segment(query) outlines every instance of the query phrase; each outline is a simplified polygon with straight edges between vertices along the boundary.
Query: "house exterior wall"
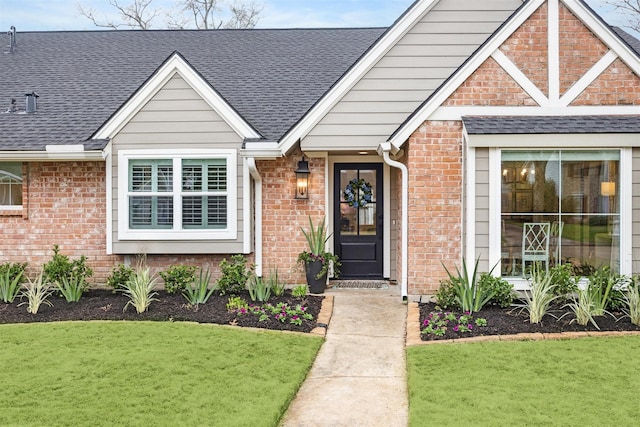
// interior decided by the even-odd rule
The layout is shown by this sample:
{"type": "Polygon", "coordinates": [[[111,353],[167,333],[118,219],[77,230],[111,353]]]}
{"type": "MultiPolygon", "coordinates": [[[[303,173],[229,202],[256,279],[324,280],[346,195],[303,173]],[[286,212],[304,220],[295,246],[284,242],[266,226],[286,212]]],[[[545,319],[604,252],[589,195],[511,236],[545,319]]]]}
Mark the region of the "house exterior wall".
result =
{"type": "MultiPolygon", "coordinates": [[[[445,277],[444,264],[449,268],[460,262],[463,251],[462,208],[462,173],[458,169],[462,162],[463,131],[460,121],[437,122],[427,120],[413,134],[405,145],[410,173],[410,222],[409,261],[410,269],[409,294],[432,294],[437,290],[439,280],[445,277]]],[[[501,107],[506,106],[534,106],[538,105],[495,60],[489,58],[441,105],[450,107],[469,106],[501,107]]],[[[544,93],[549,93],[548,71],[547,8],[545,3],[499,48],[544,93]]],[[[560,90],[562,94],[602,57],[609,49],[560,3],[560,90]]],[[[597,105],[602,106],[638,105],[640,101],[640,79],[619,58],[573,102],[573,106],[597,105]]],[[[475,256],[480,258],[482,271],[489,270],[489,149],[477,147],[474,160],[475,172],[474,224],[475,256]]],[[[640,174],[640,153],[633,149],[633,259],[640,257],[640,174]]],[[[640,265],[634,260],[634,272],[639,271],[640,265]]]]}
{"type": "Polygon", "coordinates": [[[462,123],[458,121],[426,121],[411,137],[406,146],[406,163],[409,169],[409,249],[408,258],[409,262],[408,285],[410,294],[431,294],[438,288],[440,280],[447,277],[442,263],[453,269],[453,263],[460,259],[462,251],[462,137],[462,123]]]}
{"type": "Polygon", "coordinates": [[[308,249],[308,245],[301,229],[309,230],[309,216],[316,226],[325,217],[326,205],[325,183],[328,178],[326,174],[326,158],[308,158],[310,168],[309,199],[305,200],[298,200],[294,199],[295,179],[295,170],[300,159],[297,155],[292,157],[271,160],[257,161],[257,167],[262,179],[263,203],[263,273],[266,277],[273,269],[277,268],[280,281],[287,283],[306,283],[304,269],[296,267],[296,261],[299,253],[308,249]]]}
{"type": "Polygon", "coordinates": [[[62,254],[67,255],[74,260],[85,254],[89,266],[95,271],[90,283],[103,284],[114,264],[120,261],[118,257],[106,255],[106,215],[105,164],[101,162],[31,162],[24,165],[24,186],[27,190],[28,198],[23,200],[23,212],[11,216],[7,215],[0,216],[0,227],[2,231],[0,242],[1,263],[8,262],[29,262],[27,275],[32,278],[38,274],[43,265],[51,260],[53,245],[58,245],[62,254]]]}
{"type": "Polygon", "coordinates": [[[123,128],[113,140],[112,152],[113,200],[112,198],[113,247],[114,253],[127,254],[159,254],[170,253],[193,254],[218,254],[241,253],[243,249],[243,181],[244,166],[241,157],[236,155],[237,173],[236,181],[237,203],[237,239],[231,240],[137,241],[129,241],[119,240],[118,234],[119,192],[127,190],[118,188],[118,177],[120,173],[128,174],[126,167],[120,168],[118,161],[118,154],[121,150],[160,149],[241,149],[242,139],[177,73],[167,83],[123,128]]]}
{"type": "Polygon", "coordinates": [[[302,141],[302,149],[306,151],[329,150],[375,149],[388,138],[401,123],[451,75],[522,3],[518,0],[498,0],[470,2],[466,0],[441,0],[355,85],[311,131],[302,141]]]}

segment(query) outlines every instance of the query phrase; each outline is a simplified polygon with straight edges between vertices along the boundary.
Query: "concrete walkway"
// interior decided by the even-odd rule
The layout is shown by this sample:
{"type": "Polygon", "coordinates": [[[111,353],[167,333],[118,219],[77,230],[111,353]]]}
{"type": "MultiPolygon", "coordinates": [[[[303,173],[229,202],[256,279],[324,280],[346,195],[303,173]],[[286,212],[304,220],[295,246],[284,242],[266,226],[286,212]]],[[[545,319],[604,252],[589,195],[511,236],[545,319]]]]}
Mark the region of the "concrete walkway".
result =
{"type": "Polygon", "coordinates": [[[329,294],[334,295],[333,315],[327,332],[326,339],[307,378],[284,418],[282,427],[347,426],[351,427],[364,426],[405,427],[408,422],[408,399],[406,379],[405,340],[407,305],[402,303],[398,289],[394,285],[391,289],[379,290],[343,289],[327,290],[329,294]]]}

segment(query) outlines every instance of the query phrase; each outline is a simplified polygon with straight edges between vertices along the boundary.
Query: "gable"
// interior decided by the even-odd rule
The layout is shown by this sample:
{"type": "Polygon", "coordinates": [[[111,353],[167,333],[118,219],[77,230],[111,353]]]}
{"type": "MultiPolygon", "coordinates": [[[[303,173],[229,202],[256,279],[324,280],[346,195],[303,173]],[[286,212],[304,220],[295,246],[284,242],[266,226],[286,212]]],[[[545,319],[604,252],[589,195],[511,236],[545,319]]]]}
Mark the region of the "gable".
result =
{"type": "Polygon", "coordinates": [[[640,81],[638,74],[640,63],[636,54],[624,43],[579,0],[558,0],[538,1],[532,0],[521,11],[525,16],[515,16],[484,46],[430,99],[424,103],[390,140],[397,147],[401,146],[411,133],[425,120],[460,120],[461,116],[479,115],[545,116],[566,115],[638,114],[632,107],[640,102],[640,81]]]}
{"type": "MultiPolygon", "coordinates": [[[[407,117],[451,75],[521,4],[521,0],[494,0],[479,2],[469,2],[465,0],[452,0],[430,1],[424,0],[414,4],[413,8],[391,29],[387,36],[397,30],[404,33],[393,42],[383,39],[374,48],[385,49],[351,86],[341,94],[334,104],[320,113],[317,122],[298,133],[293,132],[291,138],[301,137],[303,150],[328,149],[342,150],[355,149],[376,149],[379,143],[384,142],[403,120],[407,117]],[[407,22],[410,17],[413,21],[407,22]]],[[[363,65],[368,58],[363,58],[358,65],[363,65]]]]}
{"type": "Polygon", "coordinates": [[[165,144],[173,145],[179,143],[185,147],[195,147],[201,144],[210,148],[212,144],[218,147],[230,144],[237,146],[244,141],[225,120],[222,116],[209,105],[178,73],[174,73],[172,77],[140,109],[118,133],[114,139],[118,146],[125,145],[144,146],[151,143],[155,147],[165,144]]]}

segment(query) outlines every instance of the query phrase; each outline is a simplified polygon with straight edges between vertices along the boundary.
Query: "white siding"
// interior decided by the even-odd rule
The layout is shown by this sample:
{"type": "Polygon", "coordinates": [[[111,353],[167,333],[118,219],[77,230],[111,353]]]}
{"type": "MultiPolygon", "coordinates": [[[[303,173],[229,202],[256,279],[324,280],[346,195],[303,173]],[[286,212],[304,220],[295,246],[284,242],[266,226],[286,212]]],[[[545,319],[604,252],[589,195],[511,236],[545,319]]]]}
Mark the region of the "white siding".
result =
{"type": "Polygon", "coordinates": [[[418,108],[521,4],[521,0],[486,0],[480,1],[458,0],[442,0],[430,11],[353,87],[311,131],[302,141],[302,150],[335,150],[374,149],[388,138],[411,113],[418,108]]]}
{"type": "Polygon", "coordinates": [[[112,160],[113,164],[113,247],[115,253],[131,254],[135,253],[158,254],[241,253],[243,249],[243,202],[242,178],[243,168],[241,157],[237,157],[238,239],[231,241],[154,241],[134,242],[118,240],[118,174],[128,172],[119,170],[118,155],[119,150],[144,149],[197,149],[226,148],[241,149],[242,139],[180,76],[175,75],[141,110],[119,133],[113,140],[112,160]]]}

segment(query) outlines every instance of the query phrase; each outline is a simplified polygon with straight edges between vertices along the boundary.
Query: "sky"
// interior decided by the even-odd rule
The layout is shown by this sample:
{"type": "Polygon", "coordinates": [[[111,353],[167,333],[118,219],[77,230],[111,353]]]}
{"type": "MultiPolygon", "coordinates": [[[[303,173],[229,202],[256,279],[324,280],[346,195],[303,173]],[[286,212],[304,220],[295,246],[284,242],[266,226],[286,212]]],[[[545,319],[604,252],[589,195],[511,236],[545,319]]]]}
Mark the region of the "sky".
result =
{"type": "MultiPolygon", "coordinates": [[[[412,4],[414,0],[253,0],[264,6],[257,28],[302,28],[325,27],[385,27],[390,25],[412,4]]],[[[78,12],[78,4],[95,9],[97,17],[108,19],[110,12],[112,18],[117,16],[113,14],[114,8],[110,6],[108,0],[0,0],[0,32],[8,31],[11,25],[15,26],[18,32],[25,31],[98,30],[91,21],[78,12]]],[[[587,3],[612,25],[623,26],[626,22],[624,17],[612,11],[610,7],[605,5],[604,0],[587,0],[587,3]]],[[[152,6],[164,8],[168,10],[174,7],[178,0],[153,0],[152,6]]],[[[118,0],[123,5],[132,0],[118,0]]],[[[163,28],[159,21],[155,28],[163,28]]]]}

